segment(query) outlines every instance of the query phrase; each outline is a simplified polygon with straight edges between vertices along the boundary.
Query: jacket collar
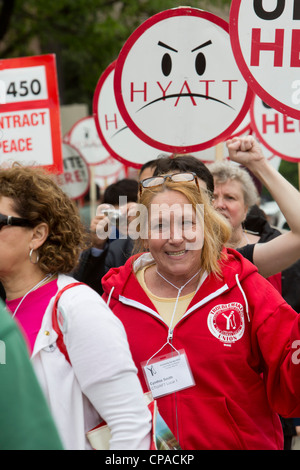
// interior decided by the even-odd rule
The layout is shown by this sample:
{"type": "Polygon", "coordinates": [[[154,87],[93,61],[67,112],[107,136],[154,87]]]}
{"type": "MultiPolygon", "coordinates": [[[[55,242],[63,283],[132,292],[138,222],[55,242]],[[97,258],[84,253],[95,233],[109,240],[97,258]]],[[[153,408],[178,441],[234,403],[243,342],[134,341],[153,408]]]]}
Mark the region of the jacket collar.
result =
{"type": "MultiPolygon", "coordinates": [[[[154,262],[152,255],[148,252],[141,255],[136,255],[128,260],[125,265],[118,268],[113,268],[110,272],[106,274],[103,280],[104,291],[113,298],[125,304],[130,305],[148,312],[154,315],[158,315],[152,303],[140,285],[135,277],[137,270],[154,262]]],[[[222,274],[219,278],[213,275],[208,275],[198,287],[197,291],[185,315],[189,314],[214,298],[231,289],[237,287],[242,291],[240,282],[258,269],[235,250],[223,248],[223,260],[220,261],[220,265],[222,274]]]]}
{"type": "MultiPolygon", "coordinates": [[[[128,262],[120,274],[122,279],[118,286],[113,286],[109,298],[113,297],[125,305],[134,307],[149,313],[160,319],[162,318],[155,309],[152,303],[140,285],[134,275],[141,269],[154,263],[154,259],[150,253],[144,253],[138,257],[134,257],[131,261],[130,270],[128,270],[129,266],[128,262]],[[127,275],[123,279],[124,270],[127,271],[127,275]]],[[[201,286],[206,285],[206,281],[209,276],[206,272],[201,278],[197,287],[196,293],[191,303],[189,308],[184,316],[189,314],[215,297],[228,290],[228,285],[221,280],[220,279],[218,287],[214,284],[214,291],[209,291],[204,287],[205,294],[201,296],[201,300],[197,294],[201,286]]],[[[117,281],[118,276],[114,279],[117,281]]]]}

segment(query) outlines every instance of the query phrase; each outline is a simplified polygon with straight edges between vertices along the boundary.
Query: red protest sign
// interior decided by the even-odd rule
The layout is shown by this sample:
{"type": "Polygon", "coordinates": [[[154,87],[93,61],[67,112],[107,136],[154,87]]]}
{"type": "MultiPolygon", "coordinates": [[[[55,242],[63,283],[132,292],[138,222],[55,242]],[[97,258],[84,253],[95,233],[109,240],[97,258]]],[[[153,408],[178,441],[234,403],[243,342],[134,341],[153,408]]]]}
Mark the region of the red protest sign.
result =
{"type": "Polygon", "coordinates": [[[260,0],[232,0],[230,15],[230,34],[233,52],[241,72],[253,90],[262,100],[273,108],[296,119],[300,119],[300,81],[299,77],[300,63],[300,31],[299,27],[300,13],[299,0],[279,0],[271,2],[260,0]]]}
{"type": "Polygon", "coordinates": [[[0,115],[0,164],[6,161],[18,161],[23,164],[33,166],[42,166],[53,172],[62,171],[62,149],[59,100],[55,56],[50,54],[47,55],[0,60],[0,92],[1,96],[0,115]]]}

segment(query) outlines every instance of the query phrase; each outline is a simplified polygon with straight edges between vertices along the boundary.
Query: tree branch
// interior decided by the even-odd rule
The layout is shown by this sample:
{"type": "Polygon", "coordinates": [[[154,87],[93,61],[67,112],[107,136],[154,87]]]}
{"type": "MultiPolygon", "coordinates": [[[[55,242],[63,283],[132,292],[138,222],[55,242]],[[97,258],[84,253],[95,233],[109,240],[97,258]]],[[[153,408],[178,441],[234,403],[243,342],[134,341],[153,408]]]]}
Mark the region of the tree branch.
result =
{"type": "Polygon", "coordinates": [[[0,40],[4,40],[3,39],[9,29],[10,23],[15,6],[15,0],[2,0],[2,6],[0,14],[0,40]]]}

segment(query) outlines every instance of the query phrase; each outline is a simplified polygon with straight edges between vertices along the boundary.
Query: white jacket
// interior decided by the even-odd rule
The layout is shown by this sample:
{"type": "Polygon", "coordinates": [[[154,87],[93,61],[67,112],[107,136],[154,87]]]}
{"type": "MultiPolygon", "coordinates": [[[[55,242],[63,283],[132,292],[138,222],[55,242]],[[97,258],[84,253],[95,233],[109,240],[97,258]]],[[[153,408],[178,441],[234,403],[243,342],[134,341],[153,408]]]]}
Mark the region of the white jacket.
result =
{"type": "MultiPolygon", "coordinates": [[[[110,427],[112,435],[109,449],[149,449],[150,442],[151,416],[145,404],[141,387],[137,377],[137,371],[132,359],[123,325],[114,315],[99,295],[86,285],[81,285],[70,288],[62,294],[59,304],[64,339],[72,365],[67,361],[56,345],[57,334],[52,327],[52,312],[54,297],[50,301],[43,318],[42,325],[36,340],[32,356],[32,361],[39,381],[45,394],[65,448],[74,450],[91,449],[84,433],[97,425],[103,418],[110,427]]],[[[69,276],[58,275],[58,290],[71,283],[76,281],[69,276]]]]}

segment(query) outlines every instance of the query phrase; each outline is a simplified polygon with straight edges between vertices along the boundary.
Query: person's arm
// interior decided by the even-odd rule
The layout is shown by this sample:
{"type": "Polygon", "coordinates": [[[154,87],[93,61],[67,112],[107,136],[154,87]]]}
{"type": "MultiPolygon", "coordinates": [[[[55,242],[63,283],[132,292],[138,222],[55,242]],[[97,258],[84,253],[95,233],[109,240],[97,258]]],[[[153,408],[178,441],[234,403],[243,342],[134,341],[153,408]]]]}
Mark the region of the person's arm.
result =
{"type": "Polygon", "coordinates": [[[264,277],[268,277],[277,273],[289,267],[300,258],[300,193],[277,171],[268,163],[262,152],[261,148],[253,136],[237,137],[227,141],[227,145],[230,159],[247,167],[261,182],[268,190],[278,205],[285,218],[291,230],[265,243],[255,245],[253,256],[253,261],[259,271],[264,277]]]}
{"type": "Polygon", "coordinates": [[[64,304],[65,311],[70,311],[71,318],[68,324],[68,330],[65,336],[65,342],[74,371],[82,390],[99,414],[109,427],[111,432],[110,450],[146,450],[150,449],[151,416],[144,398],[142,388],[137,375],[137,370],[131,356],[126,334],[123,325],[109,309],[100,296],[85,286],[80,286],[66,292],[63,300],[68,303],[64,304]]]}

